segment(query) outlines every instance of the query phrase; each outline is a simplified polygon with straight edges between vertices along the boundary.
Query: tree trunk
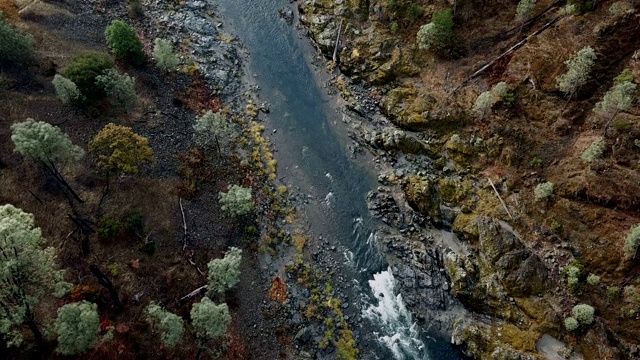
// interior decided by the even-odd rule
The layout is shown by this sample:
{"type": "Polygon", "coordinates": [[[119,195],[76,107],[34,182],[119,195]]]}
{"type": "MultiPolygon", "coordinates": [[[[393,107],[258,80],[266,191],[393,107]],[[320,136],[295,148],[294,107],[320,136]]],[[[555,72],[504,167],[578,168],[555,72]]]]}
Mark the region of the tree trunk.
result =
{"type": "Polygon", "coordinates": [[[61,185],[68,190],[71,195],[80,203],[84,203],[84,202],[68,183],[61,174],[56,167],[54,163],[50,160],[48,160],[49,165],[48,165],[44,162],[42,162],[47,170],[48,170],[61,185]]]}
{"type": "Polygon", "coordinates": [[[116,308],[121,309],[123,308],[123,304],[122,304],[114,287],[112,283],[99,269],[95,264],[90,265],[90,270],[95,277],[96,277],[100,284],[108,290],[111,298],[116,308]]]}

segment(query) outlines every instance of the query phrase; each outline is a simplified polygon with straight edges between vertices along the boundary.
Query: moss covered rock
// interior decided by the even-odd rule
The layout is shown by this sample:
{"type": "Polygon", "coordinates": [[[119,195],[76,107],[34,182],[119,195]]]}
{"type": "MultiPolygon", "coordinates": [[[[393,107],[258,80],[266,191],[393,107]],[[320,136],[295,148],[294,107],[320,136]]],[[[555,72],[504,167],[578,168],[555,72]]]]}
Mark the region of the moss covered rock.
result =
{"type": "Polygon", "coordinates": [[[430,219],[434,225],[439,225],[442,220],[440,208],[440,199],[436,188],[434,182],[425,177],[419,176],[412,176],[407,179],[403,186],[406,198],[410,206],[414,209],[430,219]]]}

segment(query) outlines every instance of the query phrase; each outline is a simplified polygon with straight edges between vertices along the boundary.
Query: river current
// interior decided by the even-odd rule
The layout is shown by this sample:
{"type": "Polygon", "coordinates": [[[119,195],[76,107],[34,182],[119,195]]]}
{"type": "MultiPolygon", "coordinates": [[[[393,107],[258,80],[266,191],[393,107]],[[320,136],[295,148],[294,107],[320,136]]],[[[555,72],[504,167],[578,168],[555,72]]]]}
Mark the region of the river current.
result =
{"type": "Polygon", "coordinates": [[[459,351],[443,340],[433,338],[419,328],[412,319],[395,287],[394,278],[383,256],[376,246],[375,224],[369,215],[365,199],[366,194],[376,188],[376,175],[370,159],[352,160],[347,150],[349,140],[334,103],[319,84],[310,64],[313,60],[314,52],[307,39],[301,38],[296,30],[279,17],[277,10],[291,6],[288,0],[216,0],[224,17],[226,31],[238,36],[250,53],[246,71],[260,87],[260,99],[271,104],[268,125],[269,136],[277,150],[278,174],[288,186],[297,188],[313,200],[305,208],[306,216],[314,232],[335,240],[342,252],[344,264],[352,268],[353,279],[345,282],[353,287],[348,290],[359,294],[358,305],[363,319],[362,328],[356,329],[367,348],[360,348],[362,359],[434,360],[463,359],[459,351]]]}

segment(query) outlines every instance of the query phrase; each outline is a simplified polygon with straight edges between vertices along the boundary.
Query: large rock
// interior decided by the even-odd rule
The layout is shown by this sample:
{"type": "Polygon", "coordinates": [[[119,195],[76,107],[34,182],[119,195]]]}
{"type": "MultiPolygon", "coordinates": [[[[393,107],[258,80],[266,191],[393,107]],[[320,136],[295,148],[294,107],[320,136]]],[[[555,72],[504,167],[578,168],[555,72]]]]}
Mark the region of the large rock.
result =
{"type": "Polygon", "coordinates": [[[480,249],[480,259],[489,267],[493,268],[500,282],[511,296],[522,297],[542,293],[548,275],[548,271],[538,256],[525,247],[518,234],[507,224],[493,218],[478,218],[478,226],[480,249]]]}
{"type": "Polygon", "coordinates": [[[539,358],[534,354],[536,350],[536,339],[540,336],[537,332],[525,330],[519,328],[512,324],[506,323],[486,323],[481,321],[467,320],[463,320],[456,323],[452,337],[452,343],[461,347],[466,354],[476,359],[485,360],[536,360],[539,358]]]}
{"type": "Polygon", "coordinates": [[[412,176],[404,183],[403,188],[407,201],[412,208],[430,219],[434,225],[440,225],[442,220],[439,195],[434,182],[425,177],[419,176],[412,176]]]}

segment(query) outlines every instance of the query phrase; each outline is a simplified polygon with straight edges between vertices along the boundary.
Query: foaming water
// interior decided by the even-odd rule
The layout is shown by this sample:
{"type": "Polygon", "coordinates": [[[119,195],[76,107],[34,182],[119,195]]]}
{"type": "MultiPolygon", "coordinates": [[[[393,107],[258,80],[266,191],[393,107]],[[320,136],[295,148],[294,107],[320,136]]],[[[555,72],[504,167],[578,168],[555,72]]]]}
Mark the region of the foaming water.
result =
{"type": "Polygon", "coordinates": [[[426,347],[420,336],[417,326],[412,320],[411,314],[406,308],[401,294],[396,293],[395,284],[395,279],[390,269],[373,275],[373,279],[368,281],[368,283],[378,304],[373,303],[368,307],[363,310],[363,315],[380,328],[377,332],[378,340],[391,350],[395,359],[401,360],[422,359],[427,360],[429,358],[426,352],[426,347]]]}

